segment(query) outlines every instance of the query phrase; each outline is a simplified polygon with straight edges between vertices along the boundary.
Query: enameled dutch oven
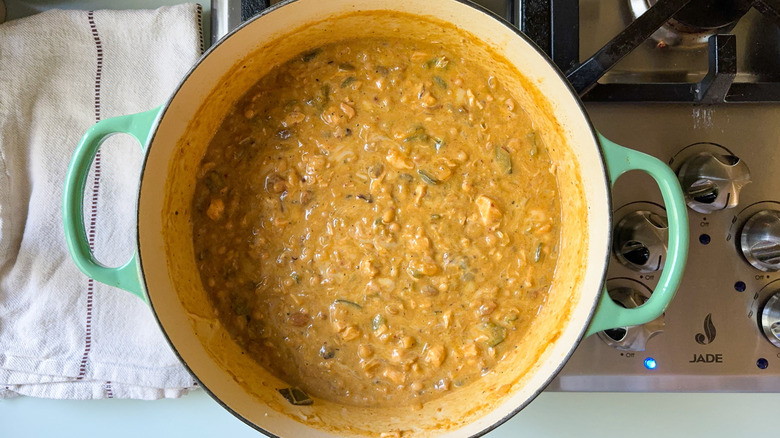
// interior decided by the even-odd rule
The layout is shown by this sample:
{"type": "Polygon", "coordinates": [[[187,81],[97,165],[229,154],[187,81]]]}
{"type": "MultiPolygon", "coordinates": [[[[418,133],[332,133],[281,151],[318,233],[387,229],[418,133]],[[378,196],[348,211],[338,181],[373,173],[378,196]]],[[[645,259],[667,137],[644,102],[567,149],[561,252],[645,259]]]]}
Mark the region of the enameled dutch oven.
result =
{"type": "Polygon", "coordinates": [[[521,33],[479,6],[456,0],[299,0],[282,2],[241,26],[206,53],[163,106],[147,112],[104,120],[87,131],[71,162],[64,193],[64,219],[69,249],[78,267],[89,277],[131,292],[148,302],[175,352],[208,392],[226,408],[255,428],[271,436],[301,437],[382,435],[423,436],[471,436],[483,434],[501,424],[529,403],[559,371],[583,337],[605,329],[642,324],[661,315],[678,287],[687,255],[688,225],[683,196],[674,173],[659,160],[610,142],[595,131],[580,100],[555,65],[521,33]],[[562,204],[562,230],[559,262],[547,302],[519,345],[485,377],[414,410],[404,407],[382,409],[340,405],[317,399],[309,406],[292,405],[278,391],[288,386],[246,357],[217,320],[201,285],[193,250],[190,211],[197,169],[209,140],[232,104],[267,71],[299,53],[333,41],[371,36],[416,38],[456,46],[511,90],[533,121],[555,163],[562,204]],[[603,288],[612,235],[610,185],[624,172],[634,169],[646,171],[657,181],[665,203],[669,225],[668,255],[657,288],[645,304],[632,310],[620,307],[611,301],[603,288]],[[124,266],[105,267],[91,254],[83,224],[82,198],[90,164],[103,139],[118,132],[129,133],[139,140],[145,154],[137,203],[137,252],[124,266]]]}

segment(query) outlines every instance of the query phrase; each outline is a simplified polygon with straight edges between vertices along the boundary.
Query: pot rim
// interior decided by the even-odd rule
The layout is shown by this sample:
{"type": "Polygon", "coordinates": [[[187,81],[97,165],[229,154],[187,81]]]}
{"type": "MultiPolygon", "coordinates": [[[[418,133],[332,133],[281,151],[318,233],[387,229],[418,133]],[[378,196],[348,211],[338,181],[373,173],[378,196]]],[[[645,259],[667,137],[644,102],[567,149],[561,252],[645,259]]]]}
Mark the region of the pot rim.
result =
{"type": "MultiPolygon", "coordinates": [[[[560,69],[543,50],[517,27],[492,11],[470,0],[450,0],[470,7],[476,12],[486,14],[501,25],[506,27],[521,41],[528,45],[552,68],[560,82],[574,98],[580,113],[587,125],[594,146],[598,153],[602,180],[607,189],[606,204],[606,223],[613,224],[613,212],[610,181],[607,170],[604,152],[600,146],[597,133],[581,99],[560,69]]],[[[281,8],[300,0],[283,0],[263,10],[258,14],[242,23],[206,50],[198,60],[181,79],[175,89],[164,103],[151,129],[141,167],[139,187],[136,203],[139,205],[149,157],[149,149],[155,140],[157,129],[170,107],[171,102],[175,100],[184,85],[210,54],[218,49],[221,45],[255,21],[281,8]]],[[[271,438],[282,438],[262,428],[229,406],[214,392],[209,389],[194,372],[171,340],[161,321],[149,290],[144,272],[143,255],[141,250],[140,209],[136,208],[136,245],[139,277],[156,322],[160,328],[165,339],[175,355],[201,388],[215,401],[234,416],[255,430],[271,438]]],[[[595,294],[586,319],[565,356],[548,376],[545,382],[536,389],[522,402],[504,416],[496,420],[490,426],[469,437],[481,437],[501,426],[523,409],[544,391],[561,371],[583,339],[596,311],[606,283],[607,267],[611,251],[606,250],[603,268],[598,287],[599,292],[595,294]]],[[[611,248],[612,226],[607,229],[607,248],[611,248]]]]}

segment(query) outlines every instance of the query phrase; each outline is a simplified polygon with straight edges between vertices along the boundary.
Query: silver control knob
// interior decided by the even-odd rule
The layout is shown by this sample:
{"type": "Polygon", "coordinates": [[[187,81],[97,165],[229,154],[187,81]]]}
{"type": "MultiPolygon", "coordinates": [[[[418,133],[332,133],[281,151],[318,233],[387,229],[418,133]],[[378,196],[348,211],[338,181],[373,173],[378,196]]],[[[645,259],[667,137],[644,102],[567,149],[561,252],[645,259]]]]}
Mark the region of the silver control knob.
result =
{"type": "Polygon", "coordinates": [[[666,218],[648,211],[635,211],[628,214],[619,221],[615,229],[615,237],[613,243],[613,251],[617,259],[624,265],[636,271],[646,273],[662,270],[666,255],[668,238],[668,226],[666,218]]]}
{"type": "MultiPolygon", "coordinates": [[[[654,320],[639,326],[624,327],[606,330],[599,332],[598,335],[603,341],[612,347],[622,351],[644,351],[647,343],[649,339],[658,334],[663,332],[665,323],[663,315],[654,320]]],[[[612,289],[608,292],[613,301],[619,305],[626,308],[634,308],[643,304],[648,299],[639,292],[634,289],[625,287],[612,289]]]]}
{"type": "Polygon", "coordinates": [[[780,348],[780,292],[777,292],[769,298],[760,315],[760,323],[763,333],[772,344],[780,348]]]}
{"type": "Polygon", "coordinates": [[[749,169],[745,163],[734,155],[715,154],[710,152],[701,152],[686,159],[677,172],[688,206],[695,211],[704,214],[737,206],[739,193],[742,187],[751,182],[749,169]]]}
{"type": "Polygon", "coordinates": [[[746,221],[740,233],[740,244],[741,250],[746,260],[753,266],[761,271],[772,272],[780,270],[780,212],[773,210],[762,210],[751,217],[746,221]]]}

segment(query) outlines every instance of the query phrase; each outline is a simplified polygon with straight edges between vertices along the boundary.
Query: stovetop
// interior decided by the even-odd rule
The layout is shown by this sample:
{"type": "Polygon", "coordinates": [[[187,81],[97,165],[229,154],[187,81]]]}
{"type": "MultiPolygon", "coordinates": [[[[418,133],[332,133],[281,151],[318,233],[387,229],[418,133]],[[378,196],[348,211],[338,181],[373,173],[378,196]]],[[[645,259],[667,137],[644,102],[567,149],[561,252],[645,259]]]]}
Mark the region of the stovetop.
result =
{"type": "MultiPolygon", "coordinates": [[[[703,79],[709,69],[707,48],[708,44],[708,33],[699,33],[692,35],[676,32],[671,28],[660,32],[650,37],[605,74],[601,83],[622,83],[697,82],[703,79]],[[665,44],[669,47],[658,47],[665,44]]],[[[780,77],[780,59],[777,55],[780,48],[780,28],[757,9],[750,9],[727,34],[735,36],[736,42],[735,48],[737,65],[736,82],[754,82],[776,80],[780,77]]],[[[624,28],[630,21],[637,7],[631,8],[635,4],[645,4],[647,0],[581,0],[580,5],[580,16],[590,18],[581,20],[580,34],[588,38],[580,38],[580,59],[586,59],[624,28]]]]}
{"type": "MultiPolygon", "coordinates": [[[[658,30],[608,70],[595,86],[581,86],[587,110],[596,128],[610,139],[659,158],[678,173],[684,192],[689,193],[690,253],[680,290],[662,317],[643,326],[603,332],[584,340],[548,389],[567,391],[725,391],[780,392],[780,329],[777,324],[780,298],[780,263],[780,177],[776,172],[780,139],[780,95],[776,94],[780,72],[780,25],[776,15],[754,3],[744,16],[718,28],[678,34],[681,38],[674,42],[669,28],[658,30]],[[738,90],[753,90],[740,97],[738,90]],[[762,104],[736,103],[759,100],[762,104]],[[756,98],[743,98],[754,91],[756,98]]],[[[665,255],[666,219],[659,192],[651,178],[637,172],[620,177],[613,190],[613,249],[607,275],[607,287],[612,298],[628,308],[640,305],[656,284],[665,255]]],[[[630,11],[663,1],[629,0],[581,0],[579,4],[580,61],[584,66],[594,58],[587,59],[634,19],[630,11]]],[[[570,80],[581,68],[575,65],[567,70],[570,80]]],[[[631,41],[630,35],[623,35],[622,41],[631,41]]]]}

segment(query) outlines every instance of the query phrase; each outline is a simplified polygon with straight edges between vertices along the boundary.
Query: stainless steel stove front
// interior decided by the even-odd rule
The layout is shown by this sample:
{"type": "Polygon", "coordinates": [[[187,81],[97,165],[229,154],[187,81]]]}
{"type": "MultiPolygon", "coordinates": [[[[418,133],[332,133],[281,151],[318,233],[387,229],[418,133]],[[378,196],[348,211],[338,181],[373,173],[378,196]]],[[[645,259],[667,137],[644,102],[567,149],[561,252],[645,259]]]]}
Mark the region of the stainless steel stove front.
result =
{"type": "MultiPolygon", "coordinates": [[[[651,330],[644,330],[644,336],[658,332],[643,344],[642,339],[624,350],[606,335],[592,336],[583,341],[562,371],[548,389],[558,391],[695,391],[780,392],[780,348],[769,342],[761,327],[762,308],[773,294],[780,291],[780,273],[760,270],[749,263],[740,250],[740,233],[749,219],[761,210],[780,211],[780,105],[720,105],[710,106],[639,104],[590,104],[587,109],[597,129],[614,141],[650,154],[679,169],[692,150],[708,150],[719,156],[735,155],[748,167],[751,181],[740,190],[736,207],[704,213],[689,210],[691,229],[690,255],[681,286],[661,321],[655,321],[651,330]]],[[[650,178],[639,172],[620,177],[614,188],[615,223],[630,212],[653,210],[662,215],[660,194],[650,178]]],[[[639,272],[618,261],[614,251],[607,274],[612,290],[627,285],[644,294],[656,284],[658,272],[639,272]]],[[[771,254],[763,259],[775,268],[777,246],[772,245],[780,236],[766,238],[763,250],[771,254]]],[[[625,332],[610,333],[614,339],[624,336],[625,332]]]]}

